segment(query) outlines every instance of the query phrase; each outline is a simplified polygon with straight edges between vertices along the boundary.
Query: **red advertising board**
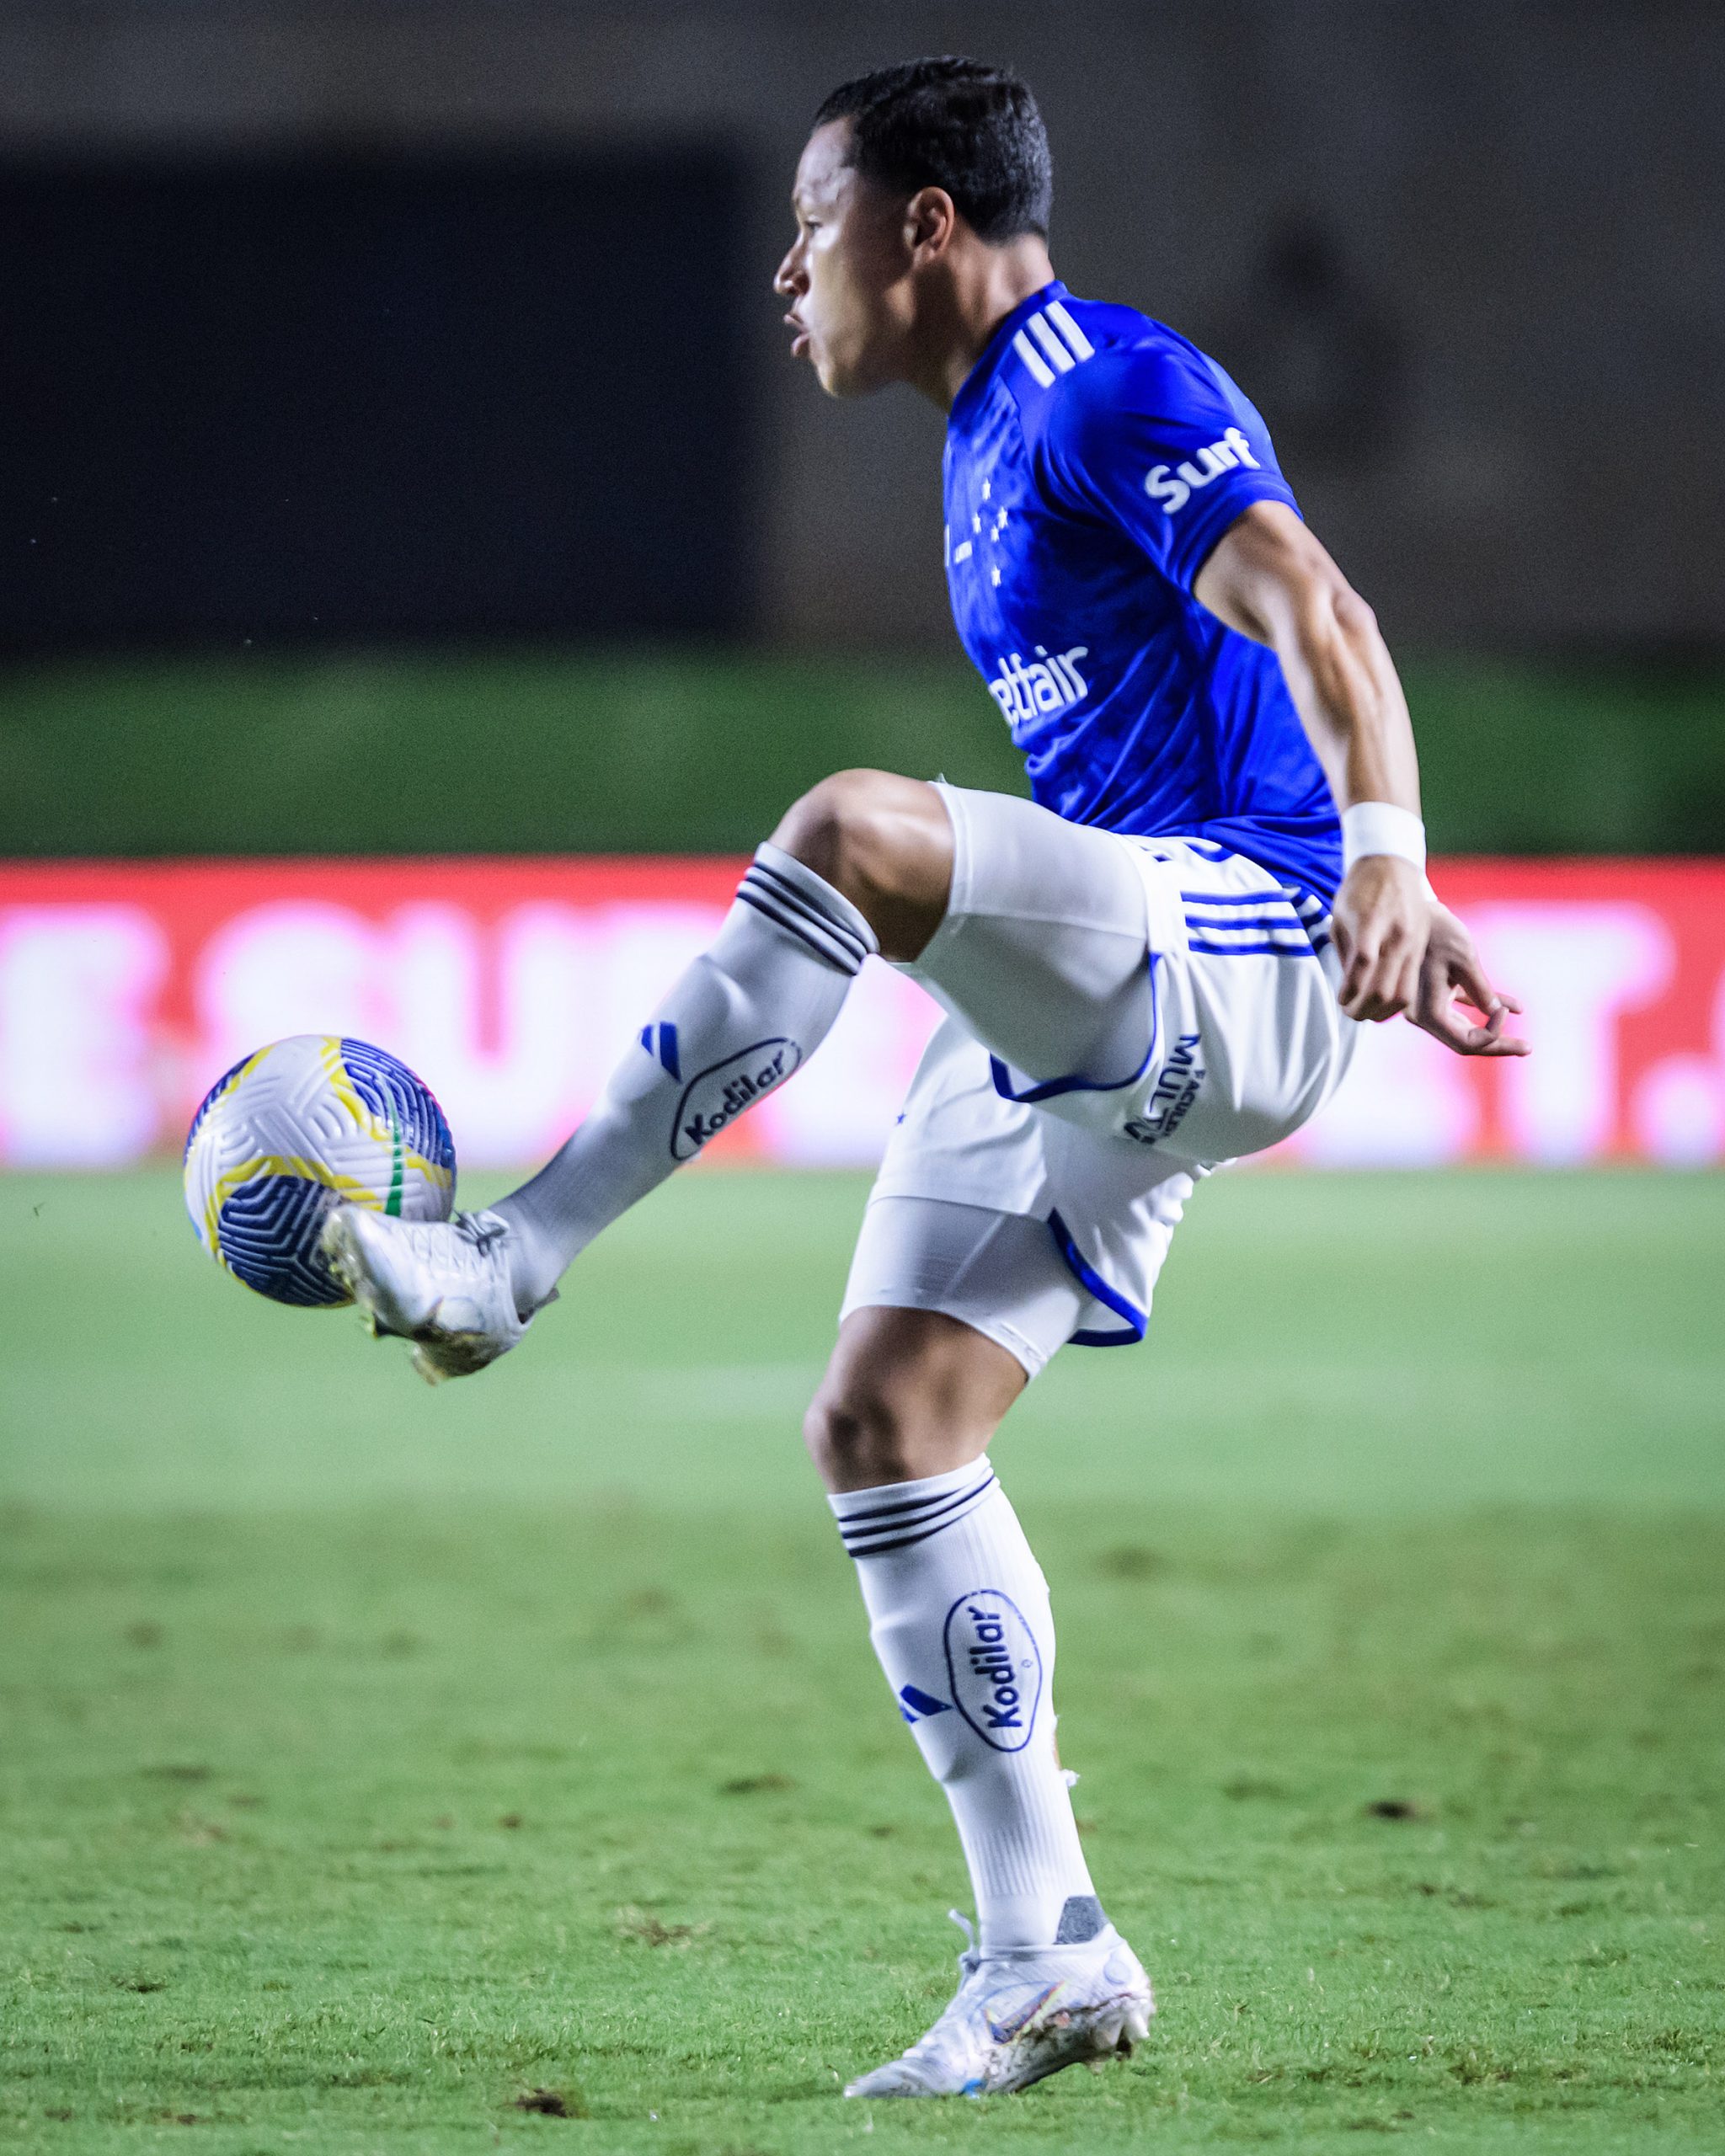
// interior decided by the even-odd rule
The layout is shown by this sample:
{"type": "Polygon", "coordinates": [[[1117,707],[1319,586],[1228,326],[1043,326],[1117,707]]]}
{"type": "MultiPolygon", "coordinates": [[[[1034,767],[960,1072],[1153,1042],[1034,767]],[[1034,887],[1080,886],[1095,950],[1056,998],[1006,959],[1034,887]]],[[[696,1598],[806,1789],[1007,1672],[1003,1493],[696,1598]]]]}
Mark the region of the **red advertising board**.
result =
{"type": "MultiPolygon", "coordinates": [[[[713,933],[742,864],[719,859],[489,859],[0,864],[0,1160],[17,1166],[116,1166],[177,1148],[191,1108],[214,1076],[262,1042],[297,1031],[338,1032],[378,1040],[417,1068],[441,1097],[467,1163],[515,1165],[543,1155],[572,1127],[669,979],[713,933]]],[[[1725,1158],[1725,862],[1464,860],[1434,864],[1436,887],[1476,928],[1495,979],[1525,1001],[1535,1054],[1524,1064],[1465,1064],[1401,1022],[1367,1029],[1347,1086],[1284,1154],[1316,1165],[1413,1165],[1496,1156],[1560,1164],[1624,1156],[1690,1165],[1725,1158]]],[[[792,1164],[865,1164],[877,1155],[936,1011],[922,992],[887,968],[868,966],[826,1049],[797,1080],[725,1135],[726,1148],[792,1164]]]]}

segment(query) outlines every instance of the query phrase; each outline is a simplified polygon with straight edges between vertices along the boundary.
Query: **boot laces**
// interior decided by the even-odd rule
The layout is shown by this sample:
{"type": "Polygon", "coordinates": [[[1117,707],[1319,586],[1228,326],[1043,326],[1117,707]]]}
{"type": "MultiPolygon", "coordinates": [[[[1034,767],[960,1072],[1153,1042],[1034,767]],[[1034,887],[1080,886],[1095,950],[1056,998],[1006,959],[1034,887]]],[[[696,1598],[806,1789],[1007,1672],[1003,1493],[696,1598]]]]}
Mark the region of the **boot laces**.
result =
{"type": "Polygon", "coordinates": [[[967,1980],[980,1965],[982,1957],[977,1942],[976,1929],[972,1920],[954,1908],[947,1913],[949,1919],[961,1929],[968,1944],[957,1959],[962,1979],[967,1980]]]}
{"type": "Polygon", "coordinates": [[[491,1214],[457,1213],[451,1222],[458,1236],[482,1259],[487,1257],[494,1246],[509,1235],[508,1223],[491,1214]]]}

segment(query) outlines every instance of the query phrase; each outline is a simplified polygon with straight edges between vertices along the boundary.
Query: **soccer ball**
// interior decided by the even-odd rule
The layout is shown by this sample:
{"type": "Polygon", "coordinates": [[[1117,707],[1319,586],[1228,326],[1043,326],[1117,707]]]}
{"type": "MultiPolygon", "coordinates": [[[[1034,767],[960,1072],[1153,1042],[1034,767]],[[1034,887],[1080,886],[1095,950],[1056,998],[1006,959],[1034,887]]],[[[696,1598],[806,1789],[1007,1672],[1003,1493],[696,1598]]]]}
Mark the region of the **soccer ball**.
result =
{"type": "Polygon", "coordinates": [[[184,1184],[188,1210],[204,1249],[243,1283],[276,1301],[296,1305],[334,1305],[351,1299],[328,1272],[317,1243],[325,1217],[335,1204],[349,1201],[415,1222],[444,1220],[452,1209],[456,1166],[451,1133],[435,1097],[411,1070],[387,1053],[357,1039],[308,1033],[277,1041],[238,1063],[213,1086],[194,1116],[184,1158],[184,1184]]]}

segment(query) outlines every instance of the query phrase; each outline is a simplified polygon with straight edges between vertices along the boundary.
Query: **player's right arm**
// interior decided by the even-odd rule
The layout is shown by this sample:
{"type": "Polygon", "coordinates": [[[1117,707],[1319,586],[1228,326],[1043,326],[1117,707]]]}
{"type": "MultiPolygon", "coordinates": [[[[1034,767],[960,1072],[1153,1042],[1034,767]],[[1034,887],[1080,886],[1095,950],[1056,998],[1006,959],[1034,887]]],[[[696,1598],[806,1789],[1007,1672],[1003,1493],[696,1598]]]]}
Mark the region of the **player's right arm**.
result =
{"type": "Polygon", "coordinates": [[[1046,483],[1055,499],[1116,524],[1138,543],[1159,573],[1234,630],[1274,649],[1300,719],[1341,811],[1379,803],[1378,831],[1363,831],[1334,905],[1332,929],[1344,970],[1338,997],[1350,1017],[1379,1022],[1402,1013],[1461,1054],[1503,1055],[1526,1052],[1503,1028],[1516,1004],[1493,990],[1466,926],[1434,899],[1423,875],[1417,759],[1406,702],[1374,616],[1301,520],[1259,414],[1228,396],[1218,375],[1187,347],[1150,344],[1102,353],[1067,376],[1047,408],[1039,441],[1046,483]],[[1399,809],[1422,857],[1418,862],[1375,847],[1399,809]],[[1481,1014],[1478,1024],[1457,1008],[1458,997],[1481,1014]]]}
{"type": "MultiPolygon", "coordinates": [[[[1275,650],[1296,708],[1343,815],[1357,804],[1383,803],[1419,819],[1418,771],[1411,723],[1395,668],[1372,612],[1293,510],[1278,500],[1249,504],[1220,535],[1194,579],[1193,595],[1228,627],[1275,650]]],[[[1377,1022],[1402,1013],[1461,1054],[1497,1056],[1525,1054],[1527,1045],[1503,1031],[1518,1003],[1493,990],[1466,926],[1434,898],[1419,865],[1395,853],[1368,851],[1353,862],[1337,897],[1332,924],[1343,969],[1338,999],[1351,1017],[1377,1022]],[[1478,1011],[1484,1023],[1475,1023],[1457,1008],[1457,998],[1478,1011]]]]}

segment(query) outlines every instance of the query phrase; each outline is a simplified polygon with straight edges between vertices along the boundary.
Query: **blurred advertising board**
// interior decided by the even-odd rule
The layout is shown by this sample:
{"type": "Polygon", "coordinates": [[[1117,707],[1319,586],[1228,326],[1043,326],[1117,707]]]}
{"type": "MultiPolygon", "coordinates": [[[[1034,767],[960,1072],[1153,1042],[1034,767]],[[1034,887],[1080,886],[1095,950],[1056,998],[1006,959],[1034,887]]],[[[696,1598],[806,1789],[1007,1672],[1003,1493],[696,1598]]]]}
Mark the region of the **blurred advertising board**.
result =
{"type": "MultiPolygon", "coordinates": [[[[294,1032],[335,1032],[372,1039],[407,1059],[439,1094],[467,1166],[515,1166],[548,1154],[579,1119],[670,978],[713,933],[742,864],[718,859],[486,859],[0,864],[0,1162],[29,1167],[114,1167],[178,1150],[192,1107],[215,1078],[259,1044],[294,1032]]],[[[1430,1166],[1493,1157],[1564,1166],[1619,1156],[1691,1166],[1725,1159],[1725,862],[1464,860],[1434,864],[1436,888],[1471,923],[1498,984],[1523,997],[1535,1054],[1525,1063],[1466,1064],[1401,1022],[1365,1028],[1348,1081],[1322,1117],[1281,1155],[1317,1166],[1430,1166]]],[[[823,1052],[795,1081],[717,1140],[714,1151],[788,1164],[855,1166],[875,1161],[937,1011],[913,983],[871,962],[823,1052]]]]}

